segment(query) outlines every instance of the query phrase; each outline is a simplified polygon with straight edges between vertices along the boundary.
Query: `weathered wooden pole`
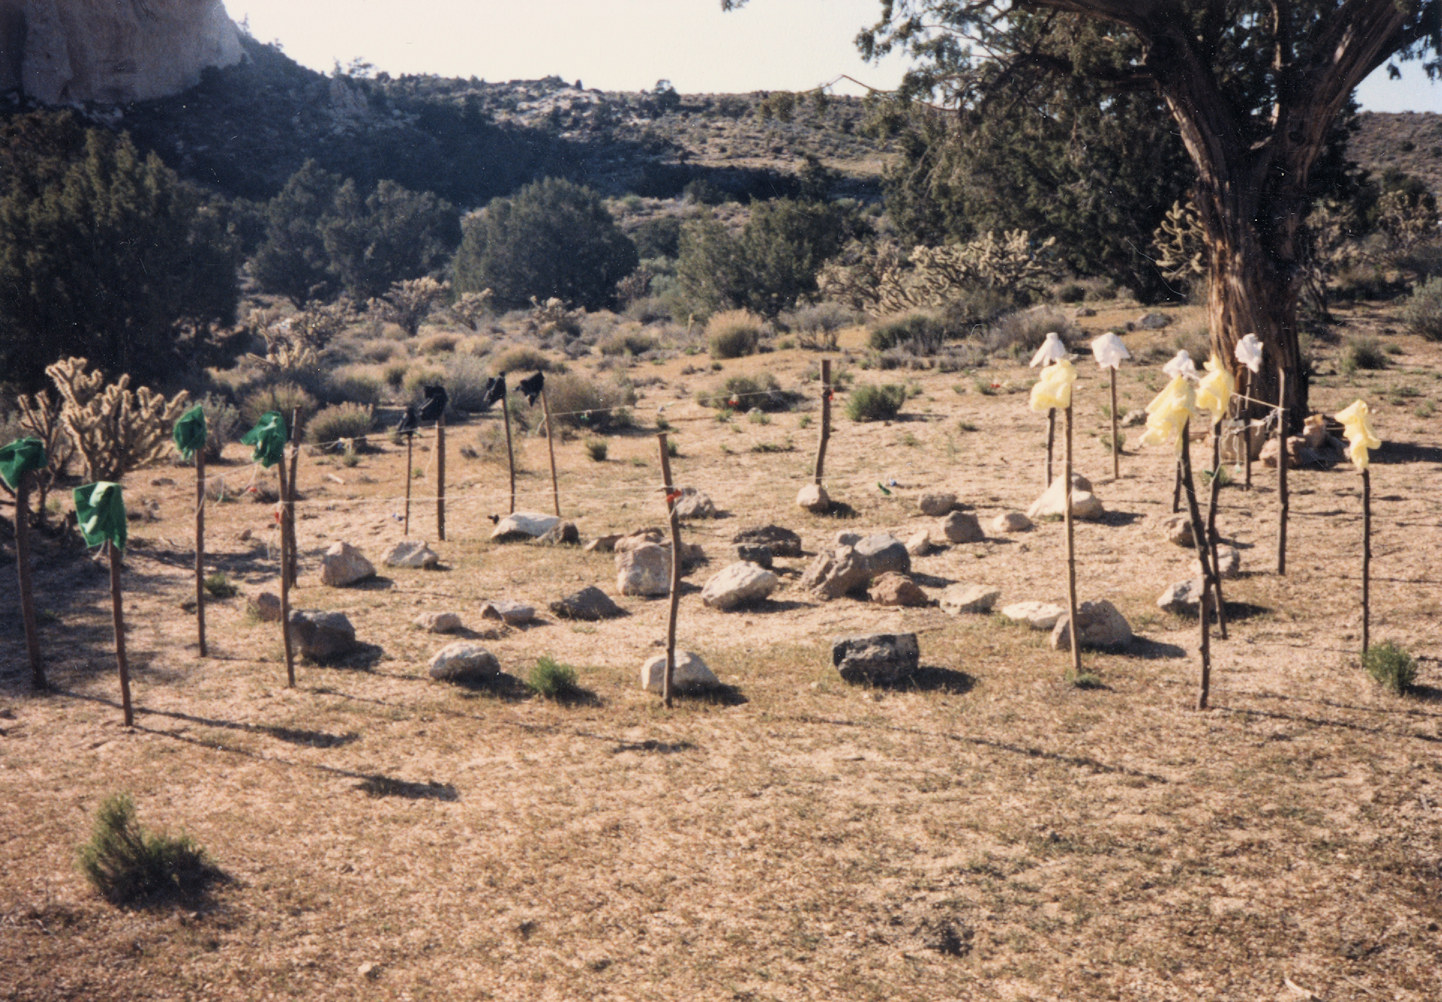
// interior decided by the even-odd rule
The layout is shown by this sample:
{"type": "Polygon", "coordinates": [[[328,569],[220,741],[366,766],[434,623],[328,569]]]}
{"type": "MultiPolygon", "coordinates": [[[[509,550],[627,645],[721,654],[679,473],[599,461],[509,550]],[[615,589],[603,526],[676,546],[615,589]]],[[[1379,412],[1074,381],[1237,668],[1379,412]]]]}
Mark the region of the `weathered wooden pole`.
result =
{"type": "Polygon", "coordinates": [[[128,727],[133,725],[133,715],[125,640],[125,630],[121,584],[121,554],[112,541],[107,541],[105,545],[108,549],[113,622],[115,636],[116,654],[121,692],[124,724],[128,727]]]}
{"type": "Polygon", "coordinates": [[[206,495],[205,486],[205,450],[203,446],[195,451],[196,486],[195,549],[195,568],[196,610],[199,654],[202,658],[208,655],[205,616],[204,559],[205,552],[204,539],[204,524],[206,495]]]}
{"type": "Polygon", "coordinates": [[[1065,409],[1065,470],[1064,515],[1066,535],[1068,571],[1069,627],[1071,645],[1072,667],[1075,678],[1081,672],[1080,643],[1077,621],[1078,609],[1076,583],[1076,570],[1074,532],[1074,520],[1072,508],[1073,485],[1072,480],[1073,458],[1073,409],[1070,403],[1065,409]]]}
{"type": "Polygon", "coordinates": [[[409,528],[413,472],[413,433],[407,431],[406,438],[405,500],[403,535],[409,539],[409,528]]]}
{"type": "Polygon", "coordinates": [[[831,394],[831,360],[823,359],[821,363],[821,425],[816,458],[814,481],[819,488],[822,484],[825,456],[830,434],[831,394]]]}
{"type": "Polygon", "coordinates": [[[516,478],[508,397],[503,396],[501,400],[504,423],[508,463],[510,494],[510,513],[515,513],[516,478]]]}
{"type": "Polygon", "coordinates": [[[1370,597],[1371,525],[1370,477],[1368,468],[1361,471],[1362,483],[1363,519],[1362,597],[1362,640],[1361,647],[1363,656],[1367,653],[1369,646],[1370,597]]]}
{"type": "Polygon", "coordinates": [[[1277,542],[1277,574],[1282,577],[1286,572],[1287,525],[1289,509],[1289,496],[1287,478],[1289,459],[1287,446],[1288,386],[1288,374],[1286,368],[1278,368],[1278,443],[1279,447],[1277,459],[1279,500],[1277,542]]]}
{"type": "Polygon", "coordinates": [[[1197,709],[1207,709],[1210,681],[1210,601],[1211,591],[1207,582],[1214,580],[1211,566],[1209,549],[1206,543],[1205,527],[1197,500],[1190,456],[1189,422],[1183,425],[1181,436],[1181,455],[1180,464],[1197,553],[1202,571],[1203,585],[1199,605],[1200,632],[1199,653],[1201,661],[1201,678],[1197,705],[1197,709]]]}
{"type": "Polygon", "coordinates": [[[38,633],[33,597],[29,543],[29,501],[31,472],[27,471],[20,474],[15,489],[15,537],[18,581],[23,625],[32,678],[32,689],[43,690],[48,687],[40,652],[38,633]]]}
{"type": "Polygon", "coordinates": [[[679,601],[682,557],[679,519],[674,507],[677,495],[673,486],[668,449],[667,436],[664,432],[658,434],[658,438],[665,496],[668,513],[672,548],[665,670],[663,681],[663,703],[669,709],[672,705],[672,696],[675,661],[675,649],[676,627],[679,601]]]}
{"type": "Polygon", "coordinates": [[[1046,467],[1046,486],[1050,486],[1053,480],[1053,459],[1056,413],[1056,408],[1048,408],[1048,421],[1046,467]]]}
{"type": "Polygon", "coordinates": [[[436,437],[437,505],[437,534],[440,541],[445,541],[445,499],[446,477],[445,419],[443,411],[436,419],[436,437]]]}
{"type": "MultiPolygon", "coordinates": [[[[1252,421],[1247,415],[1247,409],[1245,400],[1236,407],[1241,416],[1244,453],[1244,488],[1249,492],[1252,487],[1252,421]]],[[[1241,374],[1240,382],[1243,388],[1241,394],[1244,398],[1250,391],[1250,370],[1245,369],[1241,374]]]]}
{"type": "Polygon", "coordinates": [[[1117,389],[1117,366],[1109,366],[1110,384],[1111,447],[1112,451],[1114,480],[1119,479],[1119,451],[1120,453],[1117,389]]]}
{"type": "Polygon", "coordinates": [[[287,687],[295,687],[294,655],[291,631],[290,614],[290,595],[291,577],[289,571],[290,547],[291,543],[289,534],[286,530],[286,513],[290,506],[291,497],[286,470],[286,462],[284,454],[277,466],[282,501],[281,540],[281,623],[287,674],[287,687]]]}
{"type": "Polygon", "coordinates": [[[553,486],[553,500],[555,516],[560,517],[558,482],[554,450],[554,430],[549,409],[547,396],[543,387],[540,391],[540,396],[543,407],[546,435],[553,486]]]}
{"type": "MultiPolygon", "coordinates": [[[[294,501],[297,494],[299,448],[297,412],[293,410],[290,431],[291,446],[289,471],[281,483],[283,513],[282,520],[283,536],[288,548],[288,555],[284,564],[284,574],[293,586],[298,580],[298,554],[295,522],[294,501]]],[[[283,451],[280,466],[286,462],[283,451]]]]}
{"type": "Polygon", "coordinates": [[[1180,510],[1180,503],[1182,487],[1182,465],[1179,459],[1176,465],[1172,502],[1172,512],[1177,514],[1180,510]]]}
{"type": "Polygon", "coordinates": [[[1220,442],[1222,423],[1218,422],[1214,428],[1212,456],[1212,475],[1206,525],[1206,544],[1209,549],[1213,573],[1211,585],[1215,600],[1219,634],[1222,639],[1227,639],[1228,635],[1225,614],[1225,605],[1222,592],[1220,567],[1218,555],[1218,535],[1216,529],[1216,519],[1219,500],[1221,451],[1220,442]]]}

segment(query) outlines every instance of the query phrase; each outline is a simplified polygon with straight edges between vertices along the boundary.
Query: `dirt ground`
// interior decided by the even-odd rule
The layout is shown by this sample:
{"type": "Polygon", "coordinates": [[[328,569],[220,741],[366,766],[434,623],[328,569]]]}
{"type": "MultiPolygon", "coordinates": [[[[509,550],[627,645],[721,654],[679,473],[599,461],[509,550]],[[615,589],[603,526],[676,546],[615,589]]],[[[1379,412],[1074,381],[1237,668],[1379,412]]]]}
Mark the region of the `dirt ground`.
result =
{"type": "MultiPolygon", "coordinates": [[[[127,504],[155,515],[135,522],[124,575],[137,726],[121,725],[105,571],[65,542],[38,539],[37,589],[51,693],[30,694],[12,572],[0,585],[0,997],[8,999],[1230,999],[1442,999],[1442,580],[1442,445],[1432,413],[1442,375],[1442,348],[1393,331],[1386,315],[1363,309],[1343,313],[1342,337],[1378,333],[1400,348],[1384,371],[1342,374],[1338,346],[1319,345],[1313,408],[1330,413],[1363,396],[1387,445],[1374,458],[1373,640],[1393,639],[1420,657],[1419,690],[1405,699],[1380,690],[1360,668],[1360,480],[1349,466],[1293,472],[1287,575],[1275,574],[1276,474],[1257,465],[1252,489],[1223,488],[1219,526],[1242,552],[1243,577],[1228,584],[1231,638],[1213,640],[1212,709],[1196,712],[1197,625],[1156,608],[1163,587],[1190,575],[1191,554],[1162,538],[1155,521],[1171,511],[1172,454],[1127,446],[1116,481],[1105,446],[1107,383],[1087,356],[1076,392],[1076,469],[1091,479],[1109,515],[1077,526],[1079,597],[1113,601],[1138,634],[1128,652],[1083,655],[1100,688],[1076,688],[1044,635],[996,618],[815,599],[797,586],[802,569],[840,530],[910,532],[936,524],[915,506],[922,490],[949,489],[982,519],[1027,507],[1043,488],[1045,418],[1028,410],[1024,360],[967,372],[847,370],[855,382],[914,382],[918,391],[894,423],[855,424],[838,405],[826,481],[847,516],[811,516],[793,505],[811,470],[818,427],[813,353],[790,349],[713,365],[704,354],[636,364],[638,429],[611,437],[605,461],[591,460],[582,437],[557,445],[562,510],[587,538],[664,523],[654,422],[663,415],[677,444],[675,478],[709,493],[725,516],[684,525],[711,561],[691,572],[680,606],[679,645],[704,657],[728,688],[721,697],[680,699],[670,712],[637,685],[640,662],[663,649],[667,601],[618,597],[611,555],[488,540],[489,516],[507,510],[505,467],[458,454],[495,415],[450,430],[446,542],[434,539],[430,436],[421,437],[411,530],[441,554],[443,570],[392,570],[356,589],[320,587],[318,554],[342,538],[374,559],[400,536],[404,451],[388,443],[350,467],[332,455],[300,461],[302,574],[294,606],[348,612],[366,649],[339,668],[299,664],[297,687],[287,688],[279,627],[246,617],[244,595],[277,586],[273,506],[244,499],[254,473],[238,445],[218,469],[241,498],[207,508],[208,550],[243,595],[208,605],[211,657],[199,658],[190,614],[193,488],[187,468],[161,464],[126,479],[127,504]],[[123,910],[103,902],[74,863],[100,800],[129,790],[147,827],[192,835],[226,875],[200,906],[123,910]],[[411,627],[419,612],[454,610],[473,631],[488,597],[545,604],[588,583],[602,586],[629,615],[593,625],[553,619],[486,641],[506,673],[499,685],[468,689],[429,680],[425,662],[449,640],[411,627]],[[729,561],[732,535],[772,521],[800,532],[808,557],[777,560],[784,586],[762,607],[728,613],[703,607],[698,588],[729,561]],[[919,634],[924,669],[916,685],[877,690],[845,684],[829,665],[833,636],[900,629],[919,634]],[[807,394],[802,410],[720,422],[695,397],[733,373],[762,371],[807,394]],[[542,654],[576,666],[589,699],[563,705],[530,695],[521,682],[542,654]]],[[[956,582],[991,584],[1009,601],[1065,601],[1064,526],[1043,521],[1030,532],[945,548],[912,564],[931,595],[956,582]]],[[[1127,334],[1139,358],[1121,370],[1121,410],[1142,407],[1156,391],[1174,334],[1127,334]]],[[[544,438],[524,438],[520,510],[550,510],[544,438]]],[[[1081,320],[1089,335],[1140,312],[1129,308],[1081,320]]]]}

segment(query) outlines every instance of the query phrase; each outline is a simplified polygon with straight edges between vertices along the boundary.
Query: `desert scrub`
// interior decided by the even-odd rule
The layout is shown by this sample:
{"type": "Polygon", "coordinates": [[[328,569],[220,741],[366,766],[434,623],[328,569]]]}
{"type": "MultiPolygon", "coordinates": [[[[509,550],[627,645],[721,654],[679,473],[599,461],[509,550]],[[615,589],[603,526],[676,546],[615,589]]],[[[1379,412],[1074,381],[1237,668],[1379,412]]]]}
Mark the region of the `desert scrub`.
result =
{"type": "Polygon", "coordinates": [[[493,356],[491,363],[491,371],[496,374],[542,371],[540,372],[562,371],[564,367],[554,362],[543,352],[531,346],[519,345],[504,350],[493,356]]]}
{"type": "Polygon", "coordinates": [[[488,378],[488,368],[483,359],[472,355],[458,354],[446,360],[442,383],[447,389],[450,407],[462,411],[472,412],[480,410],[488,378]]]}
{"type": "Polygon", "coordinates": [[[1400,318],[1410,330],[1432,341],[1442,340],[1442,278],[1430,278],[1415,288],[1411,296],[1401,305],[1400,318]]]}
{"type": "Polygon", "coordinates": [[[592,461],[599,462],[603,462],[607,459],[608,453],[608,443],[606,439],[602,438],[591,438],[586,440],[585,445],[586,452],[592,461]]]}
{"type": "Polygon", "coordinates": [[[219,874],[202,849],[184,835],[176,838],[146,832],[137,822],[132,798],[125,792],[107,798],[97,812],[90,840],[79,849],[79,866],[86,877],[108,902],[122,906],[140,905],[174,899],[192,900],[219,874]]]}
{"type": "Polygon", "coordinates": [[[220,599],[232,598],[237,594],[239,589],[231,582],[223,571],[218,571],[206,576],[203,580],[203,586],[206,592],[213,597],[220,599]]]}
{"type": "Polygon", "coordinates": [[[1005,354],[1017,359],[1027,358],[1042,344],[1048,332],[1056,331],[1068,345],[1081,336],[1073,321],[1060,310],[1052,307],[1044,307],[1018,311],[1003,316],[992,326],[985,339],[986,349],[993,354],[1005,354]]]}
{"type": "Polygon", "coordinates": [[[1390,640],[1369,647],[1362,656],[1363,667],[1376,682],[1396,694],[1405,694],[1415,683],[1417,670],[1415,658],[1403,648],[1390,640]]]}
{"type": "Polygon", "coordinates": [[[281,382],[252,391],[242,402],[241,414],[247,425],[253,426],[266,412],[278,412],[284,417],[288,430],[293,422],[302,429],[317,409],[315,398],[295,383],[281,382]]]}
{"type": "Polygon", "coordinates": [[[602,356],[636,356],[655,349],[658,343],[655,337],[644,332],[631,331],[616,333],[602,341],[599,346],[602,356]]]}
{"type": "Polygon", "coordinates": [[[917,312],[881,319],[871,328],[868,338],[868,345],[878,352],[900,347],[917,354],[931,354],[938,350],[943,342],[945,329],[941,322],[929,314],[917,312]]]}
{"type": "Polygon", "coordinates": [[[600,433],[631,426],[631,416],[628,408],[635,403],[636,393],[629,383],[614,379],[608,380],[594,379],[575,373],[561,373],[547,378],[545,385],[546,396],[553,418],[559,426],[592,430],[600,433]]]}
{"type": "Polygon", "coordinates": [[[576,670],[570,665],[558,662],[548,655],[540,657],[529,673],[527,680],[528,687],[538,695],[551,700],[566,701],[574,699],[581,695],[576,670]]]}
{"type": "Polygon", "coordinates": [[[783,391],[775,376],[768,372],[755,376],[732,376],[727,378],[719,390],[698,394],[698,400],[702,405],[727,410],[749,411],[755,409],[770,412],[788,411],[796,408],[797,395],[783,391]]]}
{"type": "Polygon", "coordinates": [[[322,385],[322,393],[326,402],[331,404],[349,402],[372,405],[380,404],[383,393],[383,387],[380,379],[371,373],[354,368],[347,367],[331,373],[324,377],[322,385]]]}
{"type": "Polygon", "coordinates": [[[356,439],[369,433],[374,424],[374,411],[371,406],[355,403],[343,403],[324,408],[317,412],[306,425],[306,440],[313,445],[333,443],[341,439],[356,439]]]}
{"type": "Polygon", "coordinates": [[[207,462],[216,462],[220,460],[224,446],[230,442],[237,440],[246,429],[239,410],[223,397],[215,394],[207,393],[200,401],[205,416],[207,436],[205,448],[205,457],[207,462]]]}
{"type": "Polygon", "coordinates": [[[762,319],[746,310],[729,310],[712,315],[705,328],[709,354],[716,359],[732,359],[755,353],[762,330],[762,319]]]}
{"type": "Polygon", "coordinates": [[[460,336],[454,333],[444,332],[426,336],[417,341],[417,350],[424,355],[433,355],[453,353],[460,341],[460,336]]]}
{"type": "Polygon", "coordinates": [[[906,387],[896,384],[868,384],[856,388],[848,397],[846,408],[848,417],[857,422],[878,421],[889,421],[896,417],[907,397],[906,387]]]}
{"type": "Polygon", "coordinates": [[[1342,351],[1340,368],[1344,374],[1351,375],[1359,370],[1381,370],[1387,367],[1389,360],[1380,342],[1375,337],[1359,336],[1348,340],[1342,351]]]}

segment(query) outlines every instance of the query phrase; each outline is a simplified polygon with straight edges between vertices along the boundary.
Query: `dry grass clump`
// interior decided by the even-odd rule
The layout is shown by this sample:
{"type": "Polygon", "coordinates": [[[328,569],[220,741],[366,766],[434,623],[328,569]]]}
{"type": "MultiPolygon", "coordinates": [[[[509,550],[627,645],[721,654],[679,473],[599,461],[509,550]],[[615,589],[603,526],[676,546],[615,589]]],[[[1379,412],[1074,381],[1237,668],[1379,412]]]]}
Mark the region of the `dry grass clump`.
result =
{"type": "Polygon", "coordinates": [[[493,356],[490,363],[490,369],[493,374],[561,371],[565,368],[554,361],[542,351],[530,346],[518,345],[501,351],[493,356]]]}
{"type": "Polygon", "coordinates": [[[559,426],[570,428],[583,428],[602,433],[630,426],[631,422],[630,406],[634,405],[636,398],[635,390],[627,383],[619,379],[604,379],[588,377],[577,373],[560,373],[547,376],[545,390],[553,418],[559,426]]]}
{"type": "Polygon", "coordinates": [[[305,426],[306,441],[315,445],[329,444],[344,439],[355,439],[367,435],[374,426],[374,408],[369,404],[343,403],[326,407],[316,412],[305,426]]]}
{"type": "Polygon", "coordinates": [[[706,324],[705,334],[710,355],[717,359],[731,359],[753,354],[757,349],[763,328],[763,319],[745,310],[728,310],[713,315],[706,324]]]}
{"type": "Polygon", "coordinates": [[[289,429],[293,421],[301,429],[318,408],[315,397],[295,383],[287,381],[264,386],[247,394],[241,402],[240,412],[247,426],[252,426],[266,413],[274,411],[282,414],[289,429]]]}
{"type": "Polygon", "coordinates": [[[423,355],[430,356],[454,352],[461,340],[460,335],[448,332],[440,332],[420,338],[416,341],[417,350],[423,355]]]}

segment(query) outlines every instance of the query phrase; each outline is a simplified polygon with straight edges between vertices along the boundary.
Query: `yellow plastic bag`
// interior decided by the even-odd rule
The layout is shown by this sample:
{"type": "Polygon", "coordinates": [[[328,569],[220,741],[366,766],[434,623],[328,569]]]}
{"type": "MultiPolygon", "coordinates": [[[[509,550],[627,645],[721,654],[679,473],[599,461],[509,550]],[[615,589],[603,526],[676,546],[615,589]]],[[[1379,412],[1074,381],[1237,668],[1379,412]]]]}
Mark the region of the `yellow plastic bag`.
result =
{"type": "Polygon", "coordinates": [[[1235,379],[1223,365],[1219,357],[1214,352],[1205,366],[1207,374],[1201,379],[1196,391],[1195,403],[1198,409],[1212,412],[1211,423],[1215,425],[1226,417],[1231,397],[1235,391],[1235,379]]]}
{"type": "Polygon", "coordinates": [[[1140,440],[1143,445],[1171,445],[1180,453],[1183,431],[1189,419],[1195,415],[1196,392],[1191,382],[1183,375],[1177,374],[1147,407],[1147,427],[1140,440]]]}
{"type": "Polygon", "coordinates": [[[1031,392],[1030,405],[1033,410],[1044,411],[1054,408],[1063,409],[1070,406],[1072,386],[1077,378],[1076,369],[1070,360],[1063,358],[1046,367],[1031,392]]]}
{"type": "Polygon", "coordinates": [[[1360,471],[1367,469],[1370,461],[1369,450],[1380,448],[1381,442],[1377,437],[1371,425],[1369,407],[1365,402],[1359,399],[1334,416],[1344,425],[1344,432],[1349,443],[1348,454],[1355,467],[1360,471]]]}

